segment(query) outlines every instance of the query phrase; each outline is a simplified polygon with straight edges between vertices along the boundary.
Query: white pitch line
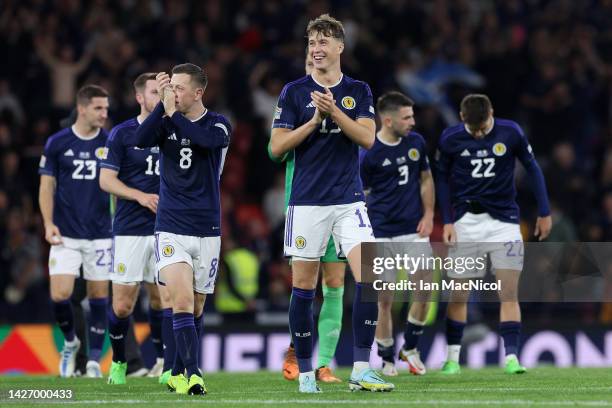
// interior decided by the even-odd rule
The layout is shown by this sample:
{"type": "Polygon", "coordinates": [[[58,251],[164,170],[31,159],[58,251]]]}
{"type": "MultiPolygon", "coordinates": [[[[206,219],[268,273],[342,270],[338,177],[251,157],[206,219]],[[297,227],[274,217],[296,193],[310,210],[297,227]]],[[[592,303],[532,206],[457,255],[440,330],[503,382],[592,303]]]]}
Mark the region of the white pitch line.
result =
{"type": "Polygon", "coordinates": [[[578,406],[601,407],[612,407],[612,402],[608,401],[541,401],[516,399],[510,400],[415,400],[408,401],[404,400],[373,399],[369,400],[343,400],[315,399],[265,400],[249,399],[239,400],[227,400],[207,399],[207,397],[194,397],[194,400],[159,400],[153,401],[133,399],[121,400],[87,400],[77,401],[73,400],[67,401],[45,401],[46,404],[92,404],[96,405],[139,404],[155,405],[166,404],[179,405],[184,404],[188,405],[193,404],[221,404],[250,405],[248,406],[259,405],[298,404],[299,405],[322,404],[331,405],[335,404],[348,405],[399,405],[403,406],[424,405],[446,405],[450,406],[463,405],[469,406],[480,405],[488,405],[492,406],[507,405],[555,406],[578,406]]]}
{"type": "MultiPolygon", "coordinates": [[[[557,393],[558,391],[552,390],[548,387],[497,387],[475,388],[442,388],[431,386],[431,388],[425,387],[420,387],[415,391],[427,393],[445,393],[461,391],[464,392],[512,392],[535,391],[547,391],[557,393]]],[[[251,390],[235,391],[227,390],[218,392],[224,395],[230,395],[235,394],[239,395],[250,394],[285,394],[291,392],[287,390],[251,390]]],[[[596,386],[592,387],[575,387],[568,390],[574,392],[582,391],[586,392],[593,391],[612,391],[612,386],[596,386]]],[[[94,396],[98,395],[107,396],[128,395],[133,396],[135,392],[85,392],[84,394],[88,396],[94,396]]],[[[395,389],[393,393],[409,393],[414,394],[415,389],[401,387],[395,389]]],[[[161,392],[146,392],[147,395],[172,395],[168,390],[161,392]]],[[[348,389],[344,390],[334,390],[334,392],[350,391],[348,389]]],[[[214,390],[213,394],[218,394],[214,390]]]]}

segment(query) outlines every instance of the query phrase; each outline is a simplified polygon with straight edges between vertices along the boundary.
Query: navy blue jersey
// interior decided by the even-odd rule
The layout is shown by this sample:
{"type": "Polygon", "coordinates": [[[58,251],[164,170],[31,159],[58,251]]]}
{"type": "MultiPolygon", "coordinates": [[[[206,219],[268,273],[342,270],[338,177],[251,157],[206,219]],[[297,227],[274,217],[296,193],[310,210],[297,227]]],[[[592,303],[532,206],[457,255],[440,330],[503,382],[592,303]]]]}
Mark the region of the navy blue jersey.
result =
{"type": "Polygon", "coordinates": [[[138,128],[133,137],[128,137],[128,144],[143,147],[160,146],[160,188],[155,230],[196,237],[220,236],[220,201],[219,182],[230,138],[231,128],[228,120],[220,114],[206,110],[203,116],[192,122],[179,112],[175,112],[171,117],[162,117],[164,112],[161,102],[138,128]]]}
{"type": "MultiPolygon", "coordinates": [[[[112,129],[107,142],[107,158],[100,163],[100,167],[107,168],[118,172],[118,179],[128,186],[146,193],[158,194],[160,185],[159,176],[159,146],[143,148],[126,146],[125,140],[134,134],[139,125],[137,118],[132,118],[116,126],[112,129]]],[[[141,205],[136,201],[118,198],[116,211],[112,227],[114,235],[121,235],[140,236],[153,235],[155,223],[155,213],[141,205]]]]}
{"type": "Polygon", "coordinates": [[[426,145],[422,136],[415,132],[410,132],[407,136],[400,139],[398,143],[392,145],[382,141],[377,136],[373,146],[370,150],[360,149],[360,169],[361,177],[364,187],[371,190],[366,198],[368,213],[375,237],[392,237],[416,233],[417,226],[423,215],[423,211],[420,190],[420,182],[421,172],[429,170],[429,164],[426,153],[426,145]]]}
{"type": "MultiPolygon", "coordinates": [[[[363,190],[359,175],[358,152],[358,145],[351,141],[329,117],[321,123],[320,127],[295,148],[295,165],[289,205],[327,205],[346,204],[364,200],[363,190]]],[[[310,92],[317,91],[324,92],[324,88],[309,75],[288,84],[282,90],[276,109],[272,128],[296,129],[313,118],[315,109],[310,96],[310,92]]],[[[333,95],[338,107],[353,120],[360,118],[374,118],[373,98],[369,86],[365,83],[344,75],[338,84],[329,88],[333,95]]]]}
{"type": "Polygon", "coordinates": [[[446,129],[441,136],[436,156],[438,179],[436,184],[442,187],[438,195],[444,223],[450,223],[459,219],[468,211],[470,201],[476,202],[481,206],[494,218],[506,222],[519,223],[519,210],[516,200],[516,191],[514,179],[515,162],[517,157],[527,170],[535,188],[541,217],[549,214],[547,196],[541,171],[535,160],[531,147],[520,126],[514,121],[495,118],[492,130],[483,139],[476,139],[466,130],[463,123],[446,129]],[[450,197],[445,197],[444,189],[447,185],[450,190],[450,197]],[[451,203],[454,210],[454,218],[451,214],[451,203]]]}
{"type": "Polygon", "coordinates": [[[109,194],[100,189],[99,183],[98,164],[106,155],[106,143],[108,135],[102,128],[95,137],[88,139],[83,139],[76,135],[71,128],[66,128],[49,137],[46,143],[39,167],[39,174],[55,177],[56,183],[53,211],[53,221],[58,227],[62,236],[77,239],[96,239],[109,238],[111,234],[111,226],[109,210],[109,194]]]}

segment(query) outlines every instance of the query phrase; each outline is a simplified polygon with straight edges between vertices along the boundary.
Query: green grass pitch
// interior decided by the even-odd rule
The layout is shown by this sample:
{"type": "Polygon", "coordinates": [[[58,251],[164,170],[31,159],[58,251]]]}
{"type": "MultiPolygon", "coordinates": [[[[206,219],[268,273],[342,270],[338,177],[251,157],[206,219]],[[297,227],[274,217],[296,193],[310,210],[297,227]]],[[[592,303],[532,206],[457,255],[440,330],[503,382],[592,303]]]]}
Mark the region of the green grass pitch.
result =
{"type": "MultiPolygon", "coordinates": [[[[0,376],[0,407],[33,407],[62,406],[95,408],[100,407],[178,407],[195,405],[217,407],[255,407],[259,406],[314,407],[344,406],[351,407],[397,406],[450,407],[540,407],[562,407],[567,406],[612,407],[612,369],[588,369],[543,367],[529,370],[525,375],[507,375],[497,368],[488,368],[480,370],[463,370],[462,375],[447,377],[434,370],[421,378],[404,373],[393,379],[397,389],[390,393],[350,392],[346,383],[329,385],[321,384],[323,394],[305,395],[297,393],[297,383],[284,380],[280,373],[263,372],[253,373],[221,373],[205,375],[205,381],[209,394],[205,396],[178,396],[169,392],[152,378],[129,378],[126,386],[109,386],[104,381],[80,378],[66,380],[55,377],[29,376],[0,376]],[[7,399],[8,389],[63,389],[72,389],[75,395],[74,401],[11,401],[7,399]]],[[[339,374],[345,379],[350,374],[348,370],[338,370],[339,374]]]]}

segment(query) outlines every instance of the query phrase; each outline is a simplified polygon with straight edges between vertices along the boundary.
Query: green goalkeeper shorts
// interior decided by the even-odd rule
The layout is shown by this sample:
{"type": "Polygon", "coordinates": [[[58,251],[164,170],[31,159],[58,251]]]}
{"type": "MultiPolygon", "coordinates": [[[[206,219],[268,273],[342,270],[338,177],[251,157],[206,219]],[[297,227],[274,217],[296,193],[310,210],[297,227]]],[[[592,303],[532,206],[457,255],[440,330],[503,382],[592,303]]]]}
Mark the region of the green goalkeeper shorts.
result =
{"type": "Polygon", "coordinates": [[[348,261],[345,259],[339,259],[336,252],[334,240],[332,236],[330,236],[327,246],[326,252],[320,259],[321,262],[326,263],[337,262],[341,262],[345,263],[348,261]]]}

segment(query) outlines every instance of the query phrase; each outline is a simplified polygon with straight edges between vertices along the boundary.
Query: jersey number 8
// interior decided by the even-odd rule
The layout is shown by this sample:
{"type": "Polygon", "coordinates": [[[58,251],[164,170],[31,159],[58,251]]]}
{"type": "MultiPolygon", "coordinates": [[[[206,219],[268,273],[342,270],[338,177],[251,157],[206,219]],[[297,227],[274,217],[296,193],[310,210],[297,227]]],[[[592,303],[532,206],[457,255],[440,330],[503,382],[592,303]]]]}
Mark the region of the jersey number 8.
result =
{"type": "Polygon", "coordinates": [[[181,169],[186,169],[190,168],[192,161],[191,157],[192,155],[192,149],[190,148],[183,148],[179,151],[180,157],[179,165],[181,169]]]}

